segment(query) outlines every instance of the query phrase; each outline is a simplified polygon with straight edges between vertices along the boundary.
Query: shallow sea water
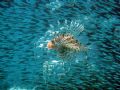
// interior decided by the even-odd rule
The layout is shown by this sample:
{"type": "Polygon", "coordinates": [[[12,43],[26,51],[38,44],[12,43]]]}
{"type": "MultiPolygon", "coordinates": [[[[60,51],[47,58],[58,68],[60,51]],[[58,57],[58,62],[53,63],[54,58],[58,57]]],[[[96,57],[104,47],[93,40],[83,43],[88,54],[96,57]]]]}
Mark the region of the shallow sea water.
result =
{"type": "Polygon", "coordinates": [[[120,14],[119,10],[120,6],[120,0],[0,0],[0,90],[120,90],[120,14]],[[47,42],[51,40],[56,34],[54,33],[62,33],[64,32],[68,32],[72,33],[75,37],[79,41],[89,48],[87,54],[79,53],[71,54],[71,57],[68,59],[62,60],[54,50],[48,50],[46,46],[47,42]],[[78,30],[84,30],[81,32],[78,30]]]}

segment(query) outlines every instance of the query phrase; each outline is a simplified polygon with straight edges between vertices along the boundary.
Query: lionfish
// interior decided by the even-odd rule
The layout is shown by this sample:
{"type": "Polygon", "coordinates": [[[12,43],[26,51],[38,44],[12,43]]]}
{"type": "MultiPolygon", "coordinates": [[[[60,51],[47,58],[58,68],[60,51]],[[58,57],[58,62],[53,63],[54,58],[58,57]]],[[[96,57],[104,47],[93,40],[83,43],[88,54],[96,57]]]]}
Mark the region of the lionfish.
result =
{"type": "Polygon", "coordinates": [[[57,51],[61,57],[65,57],[69,54],[67,53],[73,52],[71,53],[78,52],[85,52],[86,54],[87,50],[87,47],[86,47],[77,40],[70,34],[62,34],[56,37],[52,40],[50,42],[49,41],[47,45],[48,49],[53,49],[57,51]]]}

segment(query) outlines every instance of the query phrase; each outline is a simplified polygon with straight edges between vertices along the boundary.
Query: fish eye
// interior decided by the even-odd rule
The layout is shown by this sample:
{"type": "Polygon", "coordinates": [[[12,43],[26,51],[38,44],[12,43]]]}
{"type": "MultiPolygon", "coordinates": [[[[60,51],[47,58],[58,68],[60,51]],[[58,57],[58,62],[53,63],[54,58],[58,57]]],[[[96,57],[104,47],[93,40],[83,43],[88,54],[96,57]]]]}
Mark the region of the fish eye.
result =
{"type": "Polygon", "coordinates": [[[51,40],[52,43],[54,43],[54,40],[51,40]]]}

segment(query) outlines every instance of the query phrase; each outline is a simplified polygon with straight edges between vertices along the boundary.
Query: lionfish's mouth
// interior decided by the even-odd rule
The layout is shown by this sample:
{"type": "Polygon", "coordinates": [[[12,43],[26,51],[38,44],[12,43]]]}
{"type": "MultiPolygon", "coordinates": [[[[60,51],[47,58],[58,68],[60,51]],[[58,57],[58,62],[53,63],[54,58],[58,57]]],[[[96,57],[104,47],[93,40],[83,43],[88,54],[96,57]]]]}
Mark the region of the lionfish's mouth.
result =
{"type": "Polygon", "coordinates": [[[53,49],[55,47],[53,43],[50,41],[50,43],[49,41],[47,45],[48,49],[53,49]]]}

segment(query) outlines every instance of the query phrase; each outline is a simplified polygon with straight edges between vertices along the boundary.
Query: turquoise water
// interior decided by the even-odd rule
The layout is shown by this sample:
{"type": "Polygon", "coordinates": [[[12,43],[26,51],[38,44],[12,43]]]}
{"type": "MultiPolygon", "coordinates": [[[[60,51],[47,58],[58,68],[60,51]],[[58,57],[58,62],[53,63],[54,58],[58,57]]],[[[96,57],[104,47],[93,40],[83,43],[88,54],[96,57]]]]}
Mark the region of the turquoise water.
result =
{"type": "Polygon", "coordinates": [[[0,90],[119,90],[120,88],[120,14],[119,10],[120,6],[120,0],[0,0],[0,90]],[[73,34],[76,39],[89,48],[86,54],[82,53],[78,53],[72,54],[70,58],[63,60],[58,55],[54,50],[48,50],[46,46],[47,42],[51,40],[54,37],[55,33],[62,33],[65,32],[69,32],[73,34]],[[78,31],[82,29],[82,32],[78,31]]]}

